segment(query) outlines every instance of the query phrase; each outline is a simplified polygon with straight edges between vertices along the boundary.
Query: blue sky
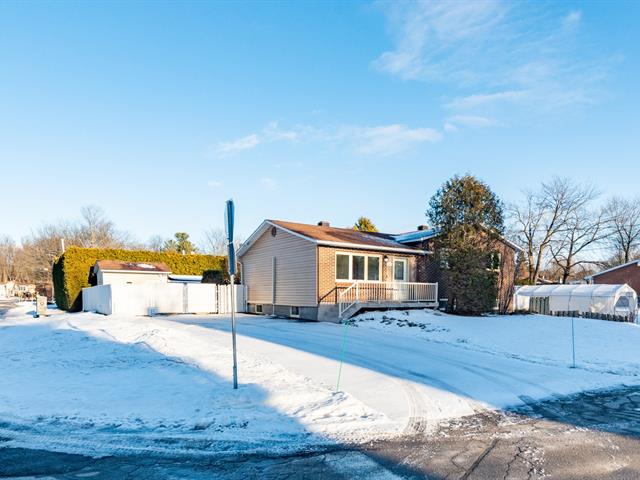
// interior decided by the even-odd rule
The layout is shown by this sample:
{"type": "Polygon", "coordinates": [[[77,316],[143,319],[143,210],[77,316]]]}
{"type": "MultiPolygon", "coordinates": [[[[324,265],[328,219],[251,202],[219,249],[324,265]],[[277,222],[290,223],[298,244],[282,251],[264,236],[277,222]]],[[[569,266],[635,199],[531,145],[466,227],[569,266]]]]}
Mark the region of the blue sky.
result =
{"type": "Polygon", "coordinates": [[[41,223],[78,217],[81,205],[99,204],[116,223],[142,241],[153,235],[187,231],[198,241],[205,229],[222,225],[224,200],[235,198],[240,236],[247,236],[264,217],[310,222],[326,219],[338,226],[351,225],[359,215],[368,215],[383,231],[405,231],[423,222],[427,201],[444,180],[456,173],[473,173],[487,182],[506,201],[517,201],[521,191],[557,174],[596,184],[605,195],[638,193],[640,129],[638,79],[640,75],[640,8],[638,2],[472,2],[435,3],[299,2],[214,3],[156,2],[0,3],[0,170],[3,198],[0,208],[0,232],[19,238],[41,223]]]}

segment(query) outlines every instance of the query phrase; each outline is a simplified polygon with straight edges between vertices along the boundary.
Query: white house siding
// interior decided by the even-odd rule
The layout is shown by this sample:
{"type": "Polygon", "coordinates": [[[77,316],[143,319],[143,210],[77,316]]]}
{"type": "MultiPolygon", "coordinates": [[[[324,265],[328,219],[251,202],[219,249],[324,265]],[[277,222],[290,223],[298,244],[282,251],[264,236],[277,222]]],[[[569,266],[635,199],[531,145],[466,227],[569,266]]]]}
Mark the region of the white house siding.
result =
{"type": "Polygon", "coordinates": [[[315,243],[298,237],[278,228],[276,236],[272,236],[271,229],[267,230],[249,249],[241,258],[243,283],[248,287],[247,302],[253,304],[273,304],[273,258],[275,257],[276,280],[275,291],[275,305],[310,307],[317,307],[317,292],[316,283],[317,279],[316,248],[315,243]]]}

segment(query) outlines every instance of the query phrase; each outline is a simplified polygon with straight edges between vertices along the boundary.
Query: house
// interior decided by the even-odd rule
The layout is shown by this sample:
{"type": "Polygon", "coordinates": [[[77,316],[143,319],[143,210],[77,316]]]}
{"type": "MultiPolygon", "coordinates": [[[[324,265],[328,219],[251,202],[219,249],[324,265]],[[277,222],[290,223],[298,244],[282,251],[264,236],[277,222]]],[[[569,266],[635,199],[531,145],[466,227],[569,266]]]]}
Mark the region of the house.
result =
{"type": "MultiPolygon", "coordinates": [[[[414,308],[435,307],[447,297],[440,284],[441,267],[433,256],[433,241],[438,234],[436,230],[420,225],[416,231],[396,235],[384,233],[361,232],[352,229],[331,227],[325,220],[314,225],[275,220],[265,220],[240,248],[238,254],[242,270],[242,283],[247,286],[247,307],[249,312],[277,315],[310,320],[326,320],[335,321],[339,318],[348,318],[360,310],[368,308],[414,308]]],[[[501,295],[512,297],[517,246],[500,241],[500,257],[508,267],[500,271],[501,295]]]]}
{"type": "Polygon", "coordinates": [[[93,267],[96,285],[121,284],[167,283],[171,272],[169,268],[163,263],[159,263],[129,262],[113,260],[98,260],[93,267]]]}
{"type": "Polygon", "coordinates": [[[614,267],[586,277],[586,279],[589,283],[600,284],[627,284],[637,292],[640,292],[640,260],[636,260],[614,267]]]}

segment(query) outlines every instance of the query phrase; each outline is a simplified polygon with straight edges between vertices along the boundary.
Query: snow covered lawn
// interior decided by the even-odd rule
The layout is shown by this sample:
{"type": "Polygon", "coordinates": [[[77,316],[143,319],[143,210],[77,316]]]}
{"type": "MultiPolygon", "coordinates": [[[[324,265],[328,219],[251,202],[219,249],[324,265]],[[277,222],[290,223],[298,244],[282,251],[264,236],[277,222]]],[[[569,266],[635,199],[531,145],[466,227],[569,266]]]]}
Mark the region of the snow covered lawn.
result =
{"type": "Polygon", "coordinates": [[[295,450],[332,441],[357,441],[393,431],[393,425],[382,415],[345,393],[337,393],[265,358],[243,351],[239,359],[242,382],[238,391],[232,390],[230,338],[226,333],[173,322],[161,317],[117,318],[88,313],[68,314],[59,312],[46,318],[34,319],[28,313],[34,306],[26,304],[9,312],[0,322],[0,437],[13,438],[16,445],[105,455],[121,448],[140,450],[204,450],[208,451],[295,450]]]}
{"type": "MultiPolygon", "coordinates": [[[[567,317],[555,317],[543,315],[515,315],[491,316],[480,318],[448,315],[428,310],[370,312],[359,315],[354,321],[365,327],[397,335],[417,336],[433,342],[449,343],[458,347],[547,365],[567,366],[572,364],[572,319],[567,317]]],[[[640,325],[634,324],[576,318],[574,322],[576,366],[581,369],[634,377],[640,376],[640,325]]]]}
{"type": "Polygon", "coordinates": [[[15,445],[101,455],[121,450],[203,453],[261,451],[293,451],[336,442],[357,442],[383,436],[427,431],[441,420],[468,415],[485,408],[504,408],[558,395],[640,382],[640,328],[634,325],[575,319],[577,368],[571,369],[570,319],[539,316],[456,317],[425,311],[364,313],[350,327],[327,323],[304,322],[245,315],[239,316],[239,391],[231,390],[230,320],[224,316],[108,317],[87,313],[69,314],[57,312],[46,318],[34,319],[28,313],[34,306],[24,304],[0,320],[0,435],[15,445]],[[340,380],[340,392],[335,392],[344,344],[346,348],[340,380]]]}

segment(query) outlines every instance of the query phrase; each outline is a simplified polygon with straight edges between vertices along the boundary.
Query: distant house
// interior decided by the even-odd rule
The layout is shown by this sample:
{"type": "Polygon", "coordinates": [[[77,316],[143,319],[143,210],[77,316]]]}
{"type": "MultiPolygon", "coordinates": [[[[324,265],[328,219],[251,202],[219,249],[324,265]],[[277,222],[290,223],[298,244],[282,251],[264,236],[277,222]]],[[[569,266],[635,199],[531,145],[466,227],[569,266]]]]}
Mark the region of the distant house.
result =
{"type": "Polygon", "coordinates": [[[589,283],[600,284],[627,284],[637,292],[640,292],[640,260],[636,260],[614,267],[586,277],[586,278],[589,283]]]}
{"type": "MultiPolygon", "coordinates": [[[[447,296],[440,284],[442,266],[433,258],[433,241],[439,232],[422,225],[416,231],[400,234],[362,232],[346,228],[336,228],[324,221],[314,225],[266,219],[238,250],[238,257],[242,267],[242,283],[247,286],[247,307],[249,312],[278,315],[311,320],[335,320],[348,317],[365,308],[421,308],[438,305],[447,296]]],[[[500,270],[501,294],[512,296],[517,247],[505,241],[500,243],[497,254],[504,261],[499,263],[508,267],[500,270]]]]}
{"type": "Polygon", "coordinates": [[[95,263],[93,270],[95,277],[96,285],[121,284],[167,283],[171,272],[169,268],[163,263],[159,263],[129,262],[113,260],[100,260],[95,263]]]}

